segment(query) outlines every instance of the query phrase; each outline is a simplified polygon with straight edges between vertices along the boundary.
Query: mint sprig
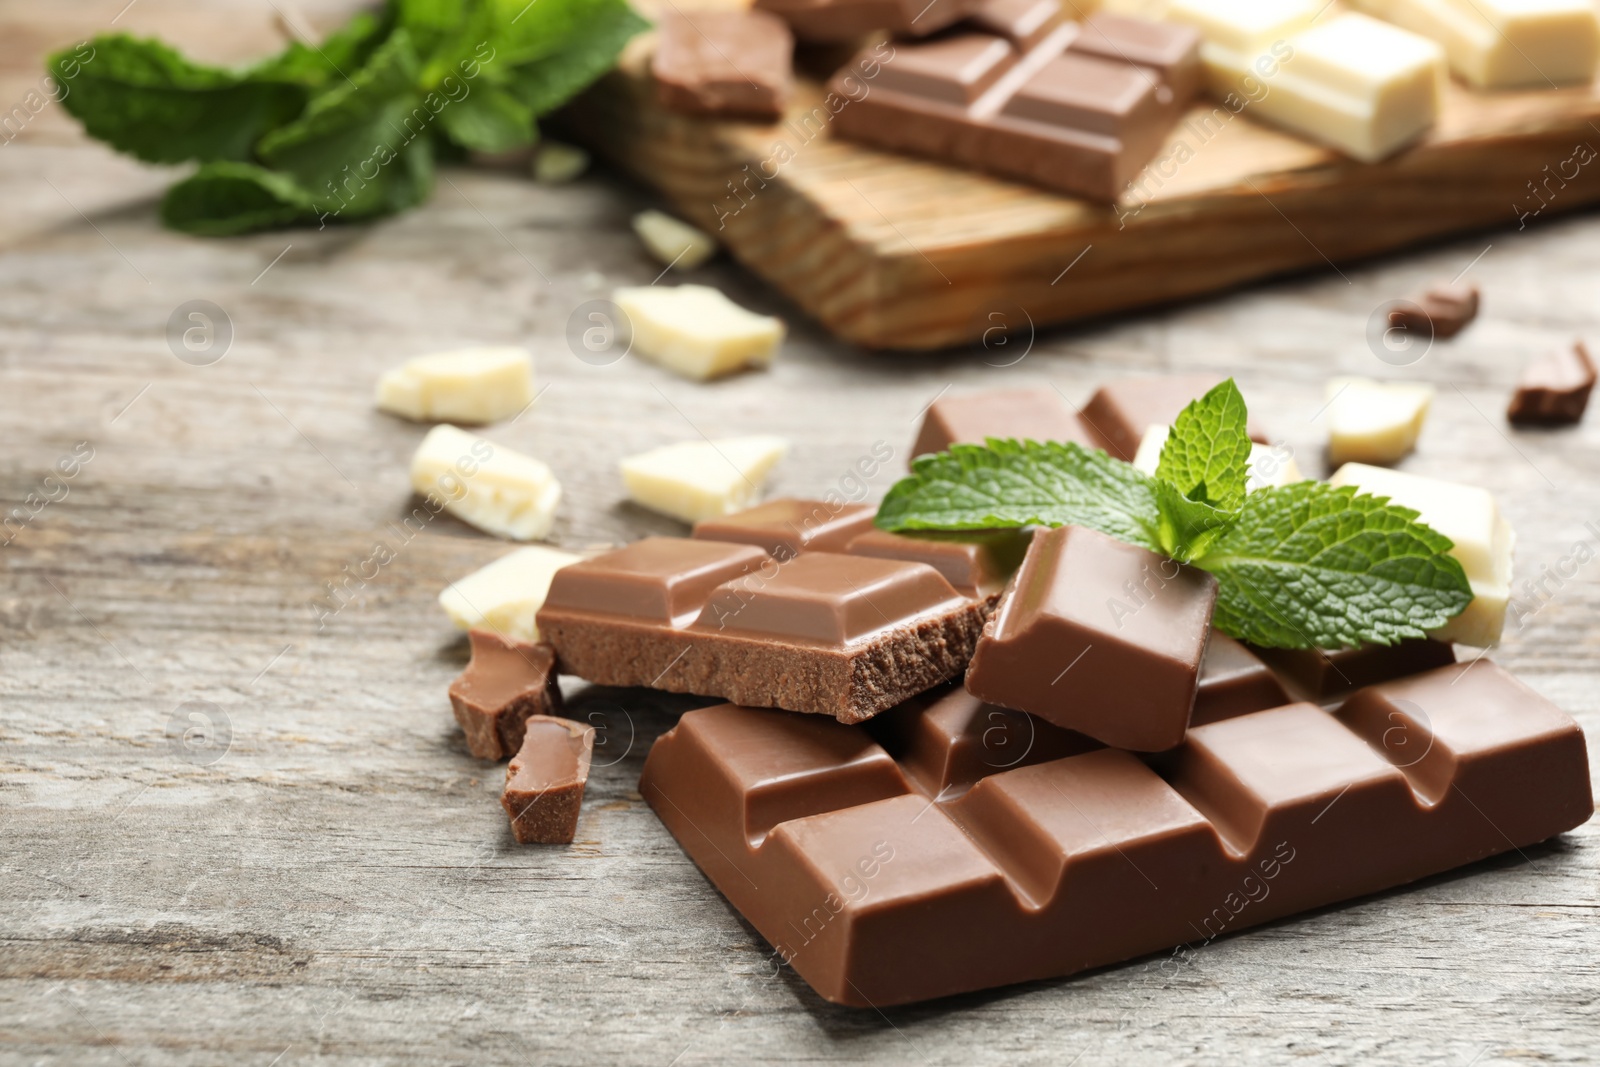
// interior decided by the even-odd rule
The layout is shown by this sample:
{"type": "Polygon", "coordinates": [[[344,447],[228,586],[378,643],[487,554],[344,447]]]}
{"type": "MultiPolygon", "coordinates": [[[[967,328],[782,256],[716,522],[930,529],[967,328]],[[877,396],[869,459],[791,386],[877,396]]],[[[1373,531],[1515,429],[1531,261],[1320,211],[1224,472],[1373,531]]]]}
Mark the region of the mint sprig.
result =
{"type": "Polygon", "coordinates": [[[1378,497],[1312,482],[1246,492],[1250,448],[1243,400],[1231,378],[1186,408],[1174,423],[1153,478],[1103,452],[1068,443],[990,439],[985,446],[965,444],[914,460],[912,474],[891,488],[879,510],[876,524],[888,530],[966,530],[1068,524],[1084,526],[1207,570],[1218,578],[1219,593],[1213,624],[1222,632],[1264,647],[1336,648],[1422,637],[1465,609],[1473,595],[1450,540],[1419,521],[1418,513],[1378,497]]]}

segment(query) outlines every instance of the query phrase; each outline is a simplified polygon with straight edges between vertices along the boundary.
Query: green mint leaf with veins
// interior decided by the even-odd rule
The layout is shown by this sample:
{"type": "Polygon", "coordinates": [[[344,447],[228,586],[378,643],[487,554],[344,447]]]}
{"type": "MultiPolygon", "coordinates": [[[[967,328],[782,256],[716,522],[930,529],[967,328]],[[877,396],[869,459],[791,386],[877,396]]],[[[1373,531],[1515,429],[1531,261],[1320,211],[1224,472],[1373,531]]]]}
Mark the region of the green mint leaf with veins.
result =
{"type": "Polygon", "coordinates": [[[1237,511],[1245,499],[1251,444],[1248,434],[1246,404],[1231,377],[1185,407],[1173,424],[1161,452],[1156,478],[1175,487],[1185,497],[1223,511],[1237,511]]]}
{"type": "Polygon", "coordinates": [[[1153,480],[1126,463],[1072,442],[1027,442],[990,438],[985,446],[955,443],[949,451],[915,458],[911,475],[892,486],[881,505],[875,522],[885,530],[958,529],[980,530],[1036,525],[1080,525],[1126,542],[1160,551],[1157,528],[1158,509],[1153,480]]]}
{"type": "Polygon", "coordinates": [[[1262,646],[1291,648],[1340,648],[1365,643],[1388,645],[1403,639],[1421,637],[1466,608],[1473,596],[1460,562],[1448,555],[1453,543],[1416,519],[1419,513],[1349,488],[1303,481],[1292,486],[1257,490],[1245,499],[1239,519],[1194,563],[1217,576],[1220,589],[1213,624],[1225,634],[1262,646]]]}
{"type": "Polygon", "coordinates": [[[1189,562],[1206,551],[1238,519],[1239,511],[1215,507],[1205,499],[1203,492],[1191,499],[1170,483],[1156,478],[1152,484],[1158,510],[1157,525],[1157,538],[1160,551],[1179,562],[1189,562]]]}
{"type": "Polygon", "coordinates": [[[319,212],[314,198],[291,178],[248,163],[221,161],[203,164],[195,174],[169,188],[161,207],[162,221],[172,229],[204,236],[227,236],[314,221],[319,212]]]}

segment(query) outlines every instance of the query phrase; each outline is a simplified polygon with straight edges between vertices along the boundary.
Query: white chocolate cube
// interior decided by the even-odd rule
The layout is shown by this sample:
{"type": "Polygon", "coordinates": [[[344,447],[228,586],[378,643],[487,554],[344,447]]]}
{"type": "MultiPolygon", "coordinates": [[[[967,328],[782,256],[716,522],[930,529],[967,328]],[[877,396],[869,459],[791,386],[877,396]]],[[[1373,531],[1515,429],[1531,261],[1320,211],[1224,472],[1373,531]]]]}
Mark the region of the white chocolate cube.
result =
{"type": "Polygon", "coordinates": [[[750,436],[713,441],[697,440],[665,446],[621,461],[622,476],[630,497],[642,506],[689,523],[730,514],[755,504],[770,469],[785,455],[788,445],[784,439],[772,436],[750,436]]]}
{"type": "Polygon", "coordinates": [[[616,289],[612,300],[627,315],[632,333],[632,351],[687,377],[704,380],[732,373],[747,366],[769,366],[786,333],[781,319],[759,315],[737,306],[717,289],[696,284],[671,287],[651,286],[616,289]]]}
{"type": "Polygon", "coordinates": [[[418,494],[435,496],[449,513],[481,530],[513,540],[528,541],[548,536],[562,490],[547,464],[449,425],[439,425],[429,431],[413,457],[411,468],[412,487],[418,494]]]}
{"type": "Polygon", "coordinates": [[[382,375],[377,386],[377,406],[382,410],[416,421],[429,421],[479,424],[497,421],[520,412],[534,397],[531,355],[525,349],[514,347],[477,347],[415,357],[382,375]]]}
{"type": "Polygon", "coordinates": [[[534,616],[545,600],[552,577],[557,570],[581,558],[575,555],[540,546],[529,546],[515,550],[446,587],[439,595],[439,603],[454,624],[463,630],[486,629],[511,637],[532,641],[539,640],[534,616]]]}
{"type": "MultiPolygon", "coordinates": [[[[1252,442],[1248,464],[1247,493],[1264,488],[1285,486],[1304,480],[1291,451],[1285,445],[1268,445],[1252,442]]],[[[1153,477],[1159,465],[1160,454],[1170,433],[1170,427],[1163,425],[1148,426],[1131,465],[1153,477]]]]}
{"type": "Polygon", "coordinates": [[[717,251],[717,244],[712,237],[695,227],[662,212],[651,209],[636,214],[632,220],[632,227],[652,256],[665,265],[681,271],[692,270],[707,261],[717,251]]]}
{"type": "Polygon", "coordinates": [[[1451,553],[1462,565],[1475,596],[1464,611],[1432,634],[1438,638],[1484,648],[1499,642],[1509,601],[1515,534],[1500,512],[1493,496],[1488,490],[1351,462],[1337,469],[1329,484],[1355,486],[1363,493],[1387,497],[1394,503],[1418,511],[1420,520],[1455,543],[1451,553]]]}
{"type": "Polygon", "coordinates": [[[1337,466],[1348,462],[1392,464],[1407,456],[1415,446],[1435,393],[1434,387],[1423,383],[1375,381],[1361,378],[1334,378],[1326,384],[1327,414],[1329,429],[1328,455],[1330,463],[1337,466]]]}
{"type": "Polygon", "coordinates": [[[1594,0],[1351,0],[1354,7],[1438,42],[1445,50],[1451,70],[1466,83],[1481,89],[1536,88],[1591,82],[1600,56],[1600,26],[1594,0]]]}
{"type": "Polygon", "coordinates": [[[531,171],[535,181],[541,184],[551,185],[562,184],[575,180],[587,170],[590,160],[588,153],[582,149],[562,142],[543,140],[533,160],[531,171]]]}

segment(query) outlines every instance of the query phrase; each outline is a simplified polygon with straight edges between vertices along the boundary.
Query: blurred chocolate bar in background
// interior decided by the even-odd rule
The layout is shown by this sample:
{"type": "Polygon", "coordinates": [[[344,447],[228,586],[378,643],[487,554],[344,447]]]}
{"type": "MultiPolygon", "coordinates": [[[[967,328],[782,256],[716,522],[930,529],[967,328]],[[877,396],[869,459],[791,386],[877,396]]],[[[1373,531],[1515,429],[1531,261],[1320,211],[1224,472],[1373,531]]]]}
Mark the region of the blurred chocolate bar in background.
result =
{"type": "Polygon", "coordinates": [[[1529,364],[1523,372],[1507,411],[1508,421],[1520,425],[1565,425],[1580,422],[1596,381],[1596,368],[1582,340],[1569,345],[1540,357],[1529,364]]]}
{"type": "Polygon", "coordinates": [[[936,32],[969,15],[984,5],[982,0],[756,0],[755,8],[773,13],[786,21],[801,41],[825,43],[852,41],[874,31],[882,30],[901,37],[920,37],[936,32]]]}
{"type": "Polygon", "coordinates": [[[650,66],[661,103],[673,111],[709,116],[777,120],[792,89],[794,36],[781,18],[761,10],[672,11],[665,12],[659,25],[659,40],[650,66]]]}

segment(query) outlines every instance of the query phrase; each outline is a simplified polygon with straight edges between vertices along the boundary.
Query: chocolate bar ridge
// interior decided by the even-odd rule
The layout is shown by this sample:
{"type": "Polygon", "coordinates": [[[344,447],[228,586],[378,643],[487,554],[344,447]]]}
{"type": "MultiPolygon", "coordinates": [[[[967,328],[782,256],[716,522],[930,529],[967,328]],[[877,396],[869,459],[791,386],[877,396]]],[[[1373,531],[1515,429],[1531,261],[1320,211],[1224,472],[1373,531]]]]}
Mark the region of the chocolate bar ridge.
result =
{"type": "Polygon", "coordinates": [[[1130,753],[1107,748],[993,771],[956,797],[944,799],[864,730],[821,719],[722,705],[689,712],[655,744],[646,763],[639,790],[687,852],[720,890],[824,999],[844,1005],[879,1008],[1016,982],[1070,974],[1388,888],[1547,838],[1582,824],[1594,813],[1584,736],[1571,719],[1492,663],[1458,664],[1358,691],[1334,714],[1309,704],[1290,704],[1194,728],[1158,772],[1130,753]]]}

